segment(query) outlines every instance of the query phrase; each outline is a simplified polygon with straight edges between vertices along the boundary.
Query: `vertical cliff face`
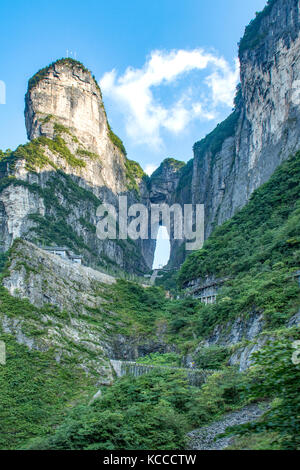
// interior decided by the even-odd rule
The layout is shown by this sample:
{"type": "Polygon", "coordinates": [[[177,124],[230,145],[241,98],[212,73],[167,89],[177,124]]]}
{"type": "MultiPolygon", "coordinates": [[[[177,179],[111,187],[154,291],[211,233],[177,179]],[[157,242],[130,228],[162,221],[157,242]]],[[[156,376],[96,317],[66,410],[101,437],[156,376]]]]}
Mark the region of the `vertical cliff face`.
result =
{"type": "Polygon", "coordinates": [[[215,224],[219,224],[230,217],[249,200],[250,196],[255,189],[268,180],[278,165],[300,147],[300,101],[299,97],[300,79],[300,9],[298,0],[271,0],[265,10],[256,17],[246,29],[245,35],[241,41],[239,53],[241,66],[241,84],[236,99],[236,108],[233,114],[216,128],[211,134],[194,146],[194,158],[192,190],[194,203],[204,203],[206,212],[206,236],[208,236],[215,224]]]}
{"type": "Polygon", "coordinates": [[[62,59],[40,71],[30,80],[25,100],[25,121],[28,137],[31,141],[42,136],[53,140],[64,127],[67,131],[64,136],[72,152],[78,155],[90,157],[88,164],[83,167],[70,168],[66,164],[63,169],[68,173],[76,174],[83,177],[86,182],[99,187],[103,185],[115,192],[126,191],[125,155],[112,141],[111,134],[106,115],[99,86],[88,70],[81,63],[67,59],[62,59]]]}
{"type": "Polygon", "coordinates": [[[20,237],[39,244],[67,246],[74,251],[83,255],[85,262],[93,266],[110,266],[137,273],[145,272],[151,266],[154,249],[153,243],[128,240],[101,240],[96,236],[97,209],[102,201],[118,206],[118,195],[128,195],[128,205],[142,201],[148,202],[148,191],[143,172],[137,163],[128,160],[121,140],[113,133],[108,124],[100,89],[92,75],[81,63],[68,59],[61,59],[38,72],[29,82],[25,102],[25,119],[28,136],[30,142],[2,158],[0,164],[1,182],[0,201],[0,241],[3,252],[8,249],[15,238],[20,237]]]}
{"type": "MultiPolygon", "coordinates": [[[[2,156],[0,163],[1,188],[0,199],[0,242],[3,250],[8,249],[15,237],[23,237],[35,242],[65,244],[84,255],[88,262],[102,263],[105,258],[123,269],[139,272],[151,267],[155,248],[155,240],[135,241],[101,241],[95,235],[96,209],[102,200],[117,205],[119,195],[128,195],[129,205],[139,201],[148,206],[153,203],[182,204],[199,203],[205,205],[206,238],[215,226],[233,216],[236,211],[245,205],[254,190],[268,180],[278,165],[300,148],[300,38],[299,34],[300,14],[299,0],[270,0],[267,6],[248,26],[240,43],[241,83],[236,96],[234,112],[204,139],[194,145],[194,159],[185,165],[172,159],[165,160],[148,182],[139,165],[128,160],[122,143],[109,127],[99,86],[89,71],[80,63],[70,59],[62,59],[41,70],[30,80],[25,100],[25,119],[29,143],[8,155],[2,156]]],[[[182,242],[171,240],[171,265],[178,266],[186,256],[182,242]]]]}
{"type": "MultiPolygon", "coordinates": [[[[174,204],[180,204],[182,208],[187,203],[191,202],[191,185],[192,165],[170,158],[166,158],[161,164],[157,170],[152,175],[150,179],[149,192],[149,199],[151,204],[167,204],[170,208],[174,204]]],[[[170,223],[170,246],[171,250],[169,263],[169,267],[178,267],[185,258],[183,247],[183,240],[178,240],[174,239],[174,222],[173,215],[171,212],[170,223]]]]}

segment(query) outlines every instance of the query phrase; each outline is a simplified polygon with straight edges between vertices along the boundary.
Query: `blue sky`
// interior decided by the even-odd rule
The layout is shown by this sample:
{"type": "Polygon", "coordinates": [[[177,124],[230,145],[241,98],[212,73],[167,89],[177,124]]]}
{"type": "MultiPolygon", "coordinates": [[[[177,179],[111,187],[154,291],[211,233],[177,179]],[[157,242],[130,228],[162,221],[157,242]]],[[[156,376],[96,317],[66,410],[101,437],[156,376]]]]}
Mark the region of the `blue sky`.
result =
{"type": "Polygon", "coordinates": [[[105,105],[112,128],[124,141],[129,158],[136,160],[148,170],[155,167],[165,158],[170,156],[186,161],[192,157],[192,145],[231,112],[231,102],[237,74],[235,59],[237,55],[237,45],[246,25],[265,4],[265,0],[216,0],[212,2],[201,0],[103,0],[25,1],[17,0],[13,2],[1,2],[0,80],[6,83],[6,105],[0,104],[0,149],[15,148],[18,144],[26,142],[26,137],[23,113],[27,80],[38,70],[54,60],[66,56],[67,52],[90,68],[102,85],[105,105]]]}

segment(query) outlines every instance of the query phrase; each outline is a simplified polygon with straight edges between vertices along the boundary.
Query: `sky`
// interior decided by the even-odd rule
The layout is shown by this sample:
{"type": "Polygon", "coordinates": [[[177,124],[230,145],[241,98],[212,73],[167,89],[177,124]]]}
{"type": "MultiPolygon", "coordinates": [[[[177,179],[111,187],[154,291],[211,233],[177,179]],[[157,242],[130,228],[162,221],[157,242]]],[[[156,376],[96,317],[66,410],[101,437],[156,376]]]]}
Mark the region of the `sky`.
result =
{"type": "MultiPolygon", "coordinates": [[[[69,56],[80,61],[91,70],[100,84],[109,121],[114,131],[124,141],[128,157],[139,162],[148,175],[168,156],[187,162],[192,156],[192,146],[231,113],[236,85],[239,79],[239,65],[237,59],[237,44],[250,20],[265,6],[266,0],[104,0],[43,0],[15,0],[11,2],[1,0],[0,5],[1,29],[0,56],[0,149],[14,148],[27,141],[24,119],[24,96],[26,92],[28,79],[41,68],[62,57],[69,56]]],[[[162,253],[167,251],[163,244],[162,253]]]]}
{"type": "Polygon", "coordinates": [[[264,7],[266,0],[215,0],[211,2],[204,0],[88,0],[84,2],[75,0],[27,1],[16,0],[12,2],[1,1],[0,81],[6,84],[6,104],[0,104],[0,149],[15,148],[26,141],[24,118],[24,98],[28,79],[39,69],[57,59],[68,55],[84,63],[95,75],[101,86],[109,120],[114,132],[121,137],[125,144],[129,158],[137,161],[150,173],[164,158],[171,157],[186,161],[192,157],[192,145],[203,137],[231,112],[235,87],[238,80],[237,43],[243,34],[245,27],[258,11],[264,7]]]}
{"type": "Polygon", "coordinates": [[[158,230],[156,246],[152,268],[157,269],[161,267],[166,265],[168,262],[170,257],[170,253],[171,249],[169,236],[167,231],[167,227],[161,226],[158,230]]]}

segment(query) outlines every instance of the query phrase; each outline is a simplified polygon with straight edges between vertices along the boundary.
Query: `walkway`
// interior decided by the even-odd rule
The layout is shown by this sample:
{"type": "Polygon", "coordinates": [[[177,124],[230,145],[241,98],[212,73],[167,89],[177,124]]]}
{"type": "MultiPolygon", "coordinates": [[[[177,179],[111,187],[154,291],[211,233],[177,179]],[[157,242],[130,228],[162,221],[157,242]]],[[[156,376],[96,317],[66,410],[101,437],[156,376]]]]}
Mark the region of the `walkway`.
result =
{"type": "Polygon", "coordinates": [[[176,371],[177,370],[185,373],[190,384],[194,386],[202,386],[206,381],[209,375],[213,374],[217,370],[199,369],[185,368],[157,365],[145,364],[139,363],[132,361],[110,360],[110,362],[118,378],[125,375],[129,375],[137,377],[146,374],[155,370],[157,371],[162,370],[176,371]]]}

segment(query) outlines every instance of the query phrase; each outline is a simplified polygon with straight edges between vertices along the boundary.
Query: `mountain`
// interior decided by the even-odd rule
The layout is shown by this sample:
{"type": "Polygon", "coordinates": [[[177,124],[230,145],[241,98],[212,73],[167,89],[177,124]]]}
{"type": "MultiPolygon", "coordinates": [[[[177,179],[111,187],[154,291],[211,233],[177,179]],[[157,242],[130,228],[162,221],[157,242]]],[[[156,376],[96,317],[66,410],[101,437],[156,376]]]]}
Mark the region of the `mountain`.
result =
{"type": "Polygon", "coordinates": [[[117,205],[119,195],[127,195],[129,204],[143,201],[147,204],[148,197],[146,176],[138,164],[127,159],[123,143],[113,132],[108,123],[99,86],[88,70],[80,63],[71,59],[61,59],[41,70],[29,80],[25,101],[25,119],[29,143],[18,147],[14,152],[2,153],[0,166],[1,180],[0,204],[1,208],[1,229],[0,234],[2,250],[6,251],[11,245],[14,239],[21,237],[37,244],[66,246],[82,256],[86,263],[95,267],[103,266],[112,269],[120,268],[127,272],[143,273],[149,271],[154,250],[154,242],[147,241],[147,251],[143,246],[143,242],[128,240],[100,240],[96,234],[96,211],[101,202],[117,205]]]}
{"type": "Polygon", "coordinates": [[[13,151],[0,152],[0,234],[1,238],[0,337],[6,348],[6,366],[0,365],[0,448],[44,449],[186,449],[186,432],[217,420],[228,411],[245,415],[248,405],[267,408],[260,421],[234,431],[236,448],[293,449],[299,448],[299,372],[295,344],[299,339],[300,207],[299,42],[299,2],[295,0],[271,0],[249,25],[240,43],[241,84],[238,88],[233,113],[204,139],[194,145],[194,158],[186,164],[173,158],[166,158],[150,178],[146,177],[138,164],[128,159],[123,144],[109,127],[100,90],[91,73],[77,61],[62,59],[41,70],[29,80],[25,103],[25,118],[29,142],[13,151]],[[204,204],[206,213],[206,240],[203,248],[186,257],[183,243],[175,240],[171,244],[170,272],[158,282],[172,289],[173,297],[161,287],[144,285],[144,275],[152,268],[155,240],[100,240],[96,235],[97,208],[102,201],[117,206],[119,195],[126,195],[131,203],[204,204]],[[144,376],[117,378],[110,360],[140,361],[149,373],[144,376]],[[207,382],[199,388],[187,382],[187,371],[169,369],[175,366],[200,368],[207,382]],[[53,254],[55,245],[82,256],[83,266],[53,254]],[[140,275],[133,282],[123,279],[128,273],[140,275]],[[247,434],[243,441],[235,436],[240,433],[247,434]]]}
{"type": "MultiPolygon", "coordinates": [[[[246,204],[254,190],[267,181],[279,164],[298,150],[300,141],[299,58],[300,43],[299,32],[299,5],[297,0],[272,0],[247,28],[239,46],[239,57],[241,65],[241,82],[238,87],[233,113],[205,138],[194,144],[194,158],[185,165],[167,158],[149,180],[138,164],[128,159],[123,143],[113,132],[108,123],[99,86],[89,71],[80,63],[71,59],[62,59],[41,70],[29,80],[25,101],[25,119],[29,143],[8,154],[2,154],[0,169],[2,189],[0,198],[1,226],[0,234],[2,250],[6,251],[17,236],[39,244],[65,245],[82,255],[89,265],[102,266],[138,274],[146,273],[152,266],[156,240],[127,240],[101,241],[95,236],[96,210],[101,201],[117,205],[119,195],[127,195],[129,205],[139,201],[148,207],[158,202],[186,204],[205,204],[205,233],[206,239],[215,226],[231,217],[246,204]]],[[[170,266],[179,266],[185,258],[184,246],[178,240],[171,240],[170,266]]]]}
{"type": "MultiPolygon", "coordinates": [[[[210,235],[214,227],[231,217],[248,202],[253,191],[268,180],[278,165],[300,148],[300,101],[299,97],[300,63],[300,21],[299,2],[295,0],[271,0],[265,8],[247,27],[239,45],[239,57],[241,69],[240,81],[235,99],[235,107],[231,115],[203,139],[194,144],[194,158],[182,170],[182,175],[178,183],[176,202],[184,203],[205,204],[205,238],[210,235]]],[[[184,258],[184,250],[176,248],[171,254],[171,265],[175,259],[182,262],[184,258]]]]}
{"type": "Polygon", "coordinates": [[[295,0],[272,0],[247,28],[239,46],[239,57],[241,68],[241,82],[236,95],[234,112],[207,137],[194,145],[193,186],[193,203],[205,203],[207,234],[211,233],[214,224],[219,224],[230,217],[247,202],[255,189],[268,180],[278,165],[299,149],[300,137],[300,105],[299,94],[300,64],[299,60],[300,42],[300,29],[299,2],[295,0]]]}

